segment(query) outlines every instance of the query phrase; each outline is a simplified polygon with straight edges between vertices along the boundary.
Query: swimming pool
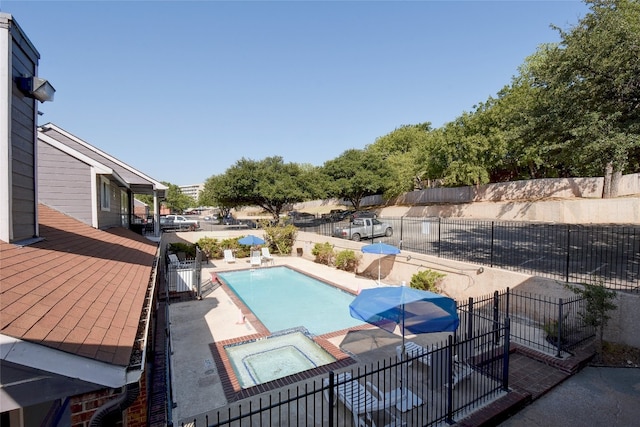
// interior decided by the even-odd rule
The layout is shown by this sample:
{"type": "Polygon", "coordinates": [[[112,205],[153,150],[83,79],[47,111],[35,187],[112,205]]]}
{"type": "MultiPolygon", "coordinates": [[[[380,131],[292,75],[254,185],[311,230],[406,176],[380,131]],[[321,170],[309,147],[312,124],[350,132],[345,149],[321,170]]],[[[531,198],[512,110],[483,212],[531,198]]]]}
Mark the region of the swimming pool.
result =
{"type": "Polygon", "coordinates": [[[363,325],[361,321],[355,319],[350,316],[349,307],[355,296],[330,285],[286,267],[275,267],[217,273],[271,332],[294,328],[300,326],[306,328],[312,335],[320,335],[331,332],[363,325]]]}
{"type": "Polygon", "coordinates": [[[226,346],[225,349],[241,387],[246,388],[334,362],[337,360],[318,345],[302,331],[293,330],[265,338],[226,346]]]}

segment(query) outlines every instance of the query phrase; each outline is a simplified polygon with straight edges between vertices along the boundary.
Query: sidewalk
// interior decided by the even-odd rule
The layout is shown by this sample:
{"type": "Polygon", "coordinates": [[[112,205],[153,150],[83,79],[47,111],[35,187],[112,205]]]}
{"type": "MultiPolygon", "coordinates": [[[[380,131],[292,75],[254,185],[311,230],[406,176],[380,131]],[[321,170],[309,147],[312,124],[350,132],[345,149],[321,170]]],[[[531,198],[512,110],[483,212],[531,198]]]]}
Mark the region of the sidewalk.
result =
{"type": "MultiPolygon", "coordinates": [[[[594,353],[590,346],[577,350],[575,355],[562,360],[552,356],[543,354],[512,343],[509,366],[509,384],[510,392],[502,398],[473,413],[468,417],[455,424],[457,426],[472,427],[497,425],[504,421],[544,395],[577,373],[588,364],[594,353]]],[[[554,425],[542,423],[535,426],[548,425],[554,425]]],[[[514,426],[519,424],[509,424],[514,426]]]]}

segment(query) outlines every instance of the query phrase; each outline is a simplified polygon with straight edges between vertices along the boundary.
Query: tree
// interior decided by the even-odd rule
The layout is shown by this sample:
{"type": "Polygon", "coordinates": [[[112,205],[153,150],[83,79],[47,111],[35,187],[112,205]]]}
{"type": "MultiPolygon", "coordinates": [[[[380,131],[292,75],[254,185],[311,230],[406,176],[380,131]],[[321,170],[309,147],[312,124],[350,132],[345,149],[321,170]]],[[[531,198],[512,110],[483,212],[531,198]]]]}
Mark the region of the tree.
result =
{"type": "Polygon", "coordinates": [[[382,155],[372,150],[363,150],[351,149],[346,151],[337,158],[325,162],[322,169],[330,181],[329,194],[334,197],[347,199],[355,209],[359,209],[362,199],[366,196],[384,193],[388,185],[391,173],[387,164],[382,155]]]}
{"type": "Polygon", "coordinates": [[[231,193],[231,186],[225,181],[226,177],[225,175],[213,175],[205,181],[203,190],[200,193],[198,202],[200,206],[214,206],[218,208],[222,217],[228,216],[232,208],[236,207],[235,199],[231,193]]]}
{"type": "Polygon", "coordinates": [[[224,177],[219,180],[225,188],[218,193],[217,201],[228,206],[238,207],[243,206],[259,206],[271,214],[275,220],[279,219],[280,214],[285,206],[309,199],[309,193],[308,189],[312,184],[305,182],[306,177],[299,165],[292,163],[284,163],[281,157],[275,156],[258,161],[243,158],[225,172],[224,177]]]}
{"type": "Polygon", "coordinates": [[[605,188],[603,197],[615,196],[617,192],[617,180],[633,161],[629,158],[638,152],[640,142],[640,2],[633,0],[586,0],[591,10],[570,32],[557,28],[561,37],[560,44],[548,50],[543,61],[531,69],[534,86],[541,89],[549,127],[556,131],[553,140],[558,144],[564,158],[571,158],[574,172],[588,175],[605,174],[605,188]]]}
{"type": "Polygon", "coordinates": [[[602,282],[597,284],[585,284],[581,287],[569,285],[568,287],[575,293],[585,299],[586,305],[584,312],[579,313],[582,319],[584,324],[598,329],[597,349],[597,353],[601,358],[603,347],[603,338],[604,330],[610,318],[609,312],[618,307],[612,302],[617,296],[615,291],[607,289],[602,282]]]}
{"type": "Polygon", "coordinates": [[[168,187],[166,193],[164,203],[172,212],[177,212],[181,213],[187,208],[196,206],[195,200],[191,197],[182,193],[179,186],[165,182],[161,183],[168,187]]]}
{"type": "Polygon", "coordinates": [[[503,155],[503,138],[498,129],[487,121],[483,121],[488,113],[481,114],[480,110],[474,114],[466,113],[454,121],[447,124],[442,128],[432,134],[417,160],[424,171],[424,176],[429,179],[441,179],[446,186],[477,185],[489,182],[489,172],[503,155]]]}
{"type": "Polygon", "coordinates": [[[427,122],[416,125],[403,125],[390,133],[377,139],[367,149],[377,153],[386,161],[390,172],[390,178],[385,195],[388,198],[394,197],[404,192],[422,188],[422,175],[416,162],[417,155],[423,148],[431,130],[431,124],[427,122]]]}

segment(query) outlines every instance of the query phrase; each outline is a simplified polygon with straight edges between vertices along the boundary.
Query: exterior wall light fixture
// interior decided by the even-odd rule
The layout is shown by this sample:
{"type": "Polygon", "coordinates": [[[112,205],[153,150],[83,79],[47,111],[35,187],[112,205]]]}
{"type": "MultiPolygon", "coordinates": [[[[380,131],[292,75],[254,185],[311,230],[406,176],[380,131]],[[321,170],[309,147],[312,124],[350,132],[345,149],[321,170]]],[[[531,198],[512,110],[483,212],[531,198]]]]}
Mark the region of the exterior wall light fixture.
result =
{"type": "Polygon", "coordinates": [[[48,80],[33,76],[34,77],[18,77],[16,80],[20,90],[26,95],[36,99],[43,103],[46,101],[53,101],[55,90],[48,80]]]}

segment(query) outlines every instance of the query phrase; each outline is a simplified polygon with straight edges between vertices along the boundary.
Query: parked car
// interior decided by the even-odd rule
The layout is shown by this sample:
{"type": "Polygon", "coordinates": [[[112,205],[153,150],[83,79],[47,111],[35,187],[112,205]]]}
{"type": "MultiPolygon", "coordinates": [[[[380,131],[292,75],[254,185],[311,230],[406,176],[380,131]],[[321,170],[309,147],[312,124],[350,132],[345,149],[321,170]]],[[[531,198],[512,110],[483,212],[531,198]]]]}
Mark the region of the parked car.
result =
{"type": "Polygon", "coordinates": [[[343,220],[347,218],[356,211],[351,210],[337,209],[332,209],[328,214],[324,214],[323,217],[327,222],[338,222],[343,220]]]}
{"type": "Polygon", "coordinates": [[[382,222],[374,218],[356,218],[347,226],[339,227],[334,230],[334,236],[337,237],[358,241],[365,238],[370,239],[383,236],[388,237],[392,236],[393,232],[392,228],[388,223],[382,222]]]}
{"type": "Polygon", "coordinates": [[[222,218],[222,224],[225,225],[237,225],[240,223],[239,222],[233,215],[229,214],[228,215],[222,218]]]}
{"type": "Polygon", "coordinates": [[[360,218],[377,218],[377,216],[376,212],[368,210],[360,210],[352,213],[352,217],[353,219],[360,218]]]}
{"type": "Polygon", "coordinates": [[[187,230],[194,231],[200,228],[198,220],[192,220],[180,215],[167,215],[160,217],[160,227],[162,231],[179,230],[187,230]]]}

